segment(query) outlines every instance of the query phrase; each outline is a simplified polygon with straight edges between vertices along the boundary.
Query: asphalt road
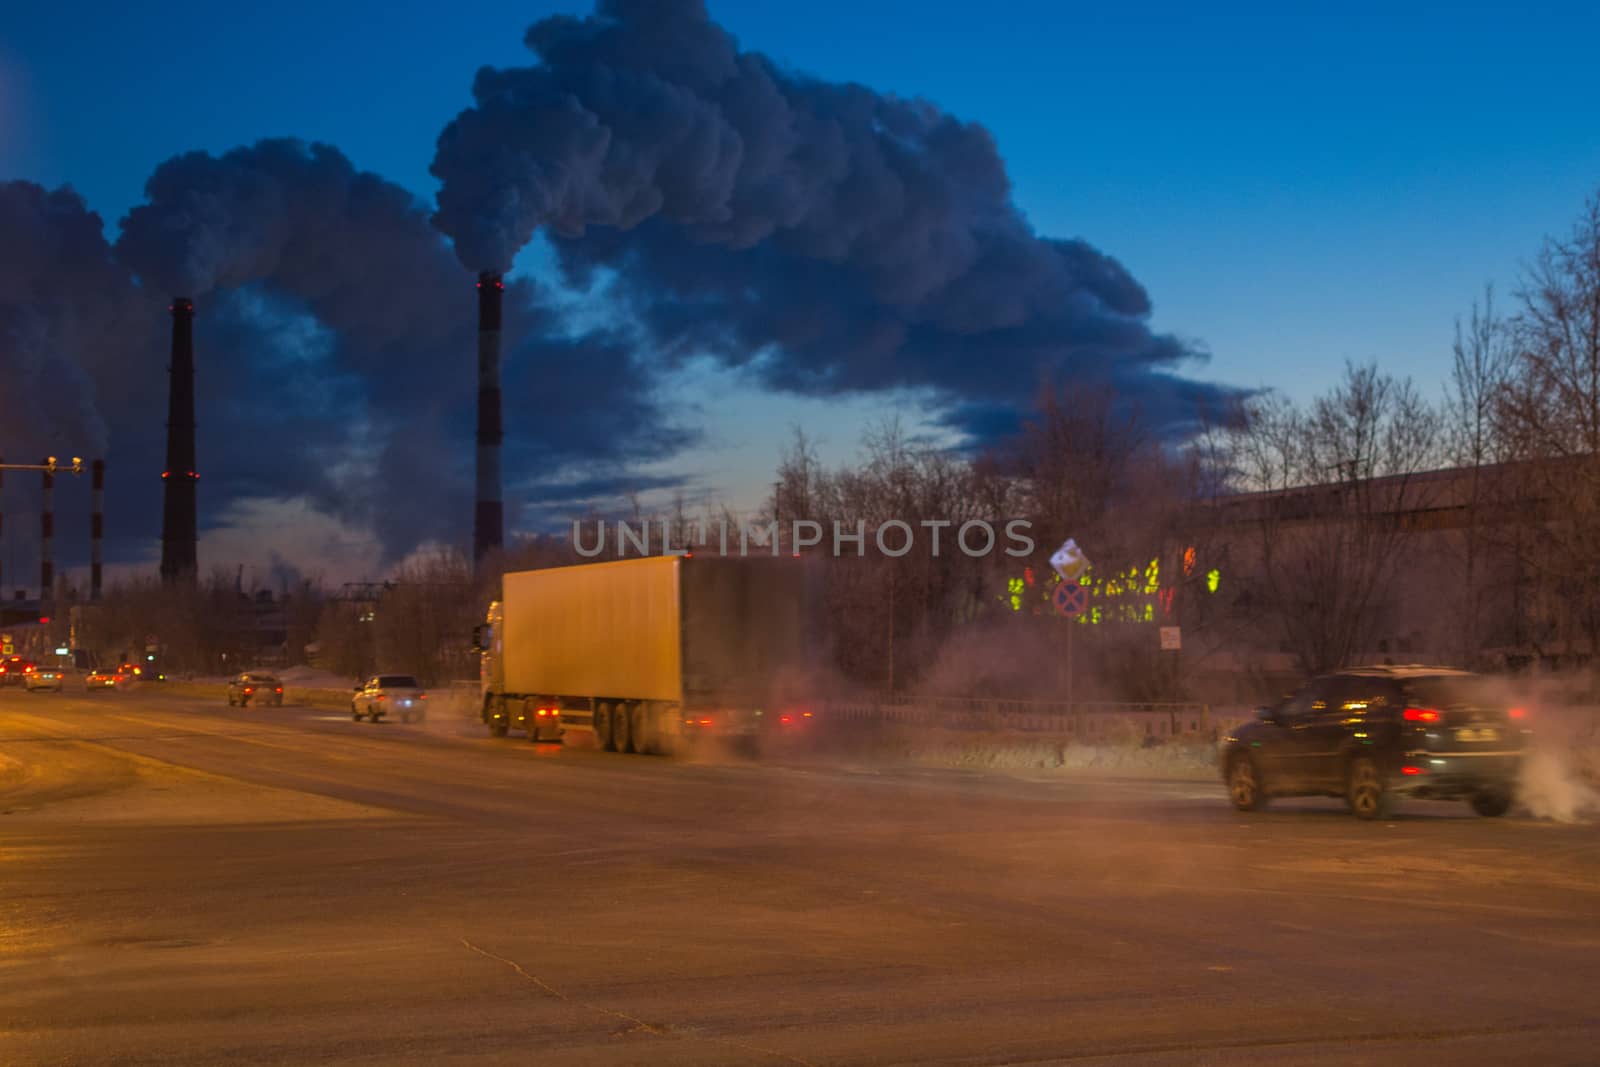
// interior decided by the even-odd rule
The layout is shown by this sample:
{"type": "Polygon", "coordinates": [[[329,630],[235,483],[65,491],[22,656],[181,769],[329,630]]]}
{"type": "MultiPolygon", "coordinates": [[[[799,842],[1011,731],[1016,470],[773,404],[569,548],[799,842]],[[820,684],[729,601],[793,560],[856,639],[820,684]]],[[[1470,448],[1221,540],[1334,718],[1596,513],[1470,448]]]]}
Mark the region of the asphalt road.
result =
{"type": "Polygon", "coordinates": [[[240,710],[153,693],[33,694],[0,690],[0,1064],[662,1064],[1321,1063],[1594,1064],[1600,1041],[1600,829],[1526,819],[1479,820],[1461,806],[1412,804],[1392,823],[1359,824],[1333,802],[1306,801],[1243,817],[1229,810],[1218,783],[922,771],[851,757],[686,763],[489,739],[468,723],[370,724],[315,708],[240,710]]]}

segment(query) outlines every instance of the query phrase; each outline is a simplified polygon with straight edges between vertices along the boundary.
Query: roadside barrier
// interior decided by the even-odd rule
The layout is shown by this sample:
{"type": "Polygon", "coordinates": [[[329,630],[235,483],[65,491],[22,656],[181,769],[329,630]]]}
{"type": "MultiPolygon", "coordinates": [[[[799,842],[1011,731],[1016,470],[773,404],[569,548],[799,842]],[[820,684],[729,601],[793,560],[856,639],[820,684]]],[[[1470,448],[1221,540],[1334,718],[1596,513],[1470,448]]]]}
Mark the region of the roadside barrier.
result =
{"type": "Polygon", "coordinates": [[[898,697],[878,699],[833,700],[825,703],[825,712],[830,720],[903,724],[972,731],[1042,733],[1084,740],[1126,740],[1131,736],[1161,741],[1182,739],[1211,740],[1214,727],[1210,706],[1202,703],[1032,701],[976,698],[898,697]]]}

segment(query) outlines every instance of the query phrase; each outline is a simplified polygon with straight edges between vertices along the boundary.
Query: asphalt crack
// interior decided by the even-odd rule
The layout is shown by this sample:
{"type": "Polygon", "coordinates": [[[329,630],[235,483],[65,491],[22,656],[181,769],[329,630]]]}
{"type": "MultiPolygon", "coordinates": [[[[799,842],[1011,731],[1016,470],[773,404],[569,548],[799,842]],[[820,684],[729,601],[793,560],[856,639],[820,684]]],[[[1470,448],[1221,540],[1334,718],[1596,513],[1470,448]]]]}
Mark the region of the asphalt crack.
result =
{"type": "Polygon", "coordinates": [[[553,986],[512,959],[496,954],[462,937],[459,941],[470,951],[504,965],[545,995],[580,1008],[630,1024],[624,1034],[643,1033],[658,1037],[685,1037],[717,1044],[743,1052],[757,1054],[805,1067],[816,1067],[810,1061],[782,1052],[743,1042],[696,1032],[692,1029],[653,1024],[625,1012],[577,999],[553,986]]]}

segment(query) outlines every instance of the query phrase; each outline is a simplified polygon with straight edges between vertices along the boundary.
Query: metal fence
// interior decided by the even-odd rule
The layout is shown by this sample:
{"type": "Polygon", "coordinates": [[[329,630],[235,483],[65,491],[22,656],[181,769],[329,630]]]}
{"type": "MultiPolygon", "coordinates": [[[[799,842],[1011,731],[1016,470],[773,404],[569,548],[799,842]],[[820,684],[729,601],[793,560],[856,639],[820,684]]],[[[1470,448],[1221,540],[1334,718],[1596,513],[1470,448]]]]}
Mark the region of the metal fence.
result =
{"type": "Polygon", "coordinates": [[[1188,738],[1210,739],[1215,725],[1209,704],[1192,703],[1073,702],[931,697],[895,697],[828,701],[825,712],[832,721],[905,724],[957,730],[1046,733],[1088,740],[1134,735],[1158,739],[1188,738]]]}

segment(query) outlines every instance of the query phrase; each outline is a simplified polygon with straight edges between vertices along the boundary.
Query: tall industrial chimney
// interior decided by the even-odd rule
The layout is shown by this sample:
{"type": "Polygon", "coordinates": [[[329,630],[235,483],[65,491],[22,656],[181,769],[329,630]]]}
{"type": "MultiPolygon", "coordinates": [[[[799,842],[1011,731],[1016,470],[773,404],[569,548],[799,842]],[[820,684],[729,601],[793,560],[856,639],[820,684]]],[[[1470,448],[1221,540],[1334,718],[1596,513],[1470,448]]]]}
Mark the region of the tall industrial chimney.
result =
{"type": "MultiPolygon", "coordinates": [[[[42,489],[40,523],[40,565],[41,609],[51,596],[54,583],[52,540],[53,536],[53,491],[54,475],[47,469],[42,475],[42,489]]],[[[53,461],[48,457],[43,462],[47,465],[53,461]]]]}
{"type": "Polygon", "coordinates": [[[103,495],[105,464],[103,460],[94,460],[91,466],[92,503],[90,541],[90,602],[97,602],[101,599],[102,581],[103,503],[103,495]]]}
{"type": "Polygon", "coordinates": [[[193,303],[186,297],[176,297],[169,308],[173,321],[172,334],[166,467],[162,474],[165,483],[163,520],[161,576],[165,582],[193,581],[197,568],[197,548],[196,463],[194,401],[193,303]]]}
{"type": "Polygon", "coordinates": [[[499,272],[483,271],[478,276],[478,359],[479,381],[476,471],[476,496],[473,551],[474,565],[479,564],[490,552],[499,550],[503,544],[503,508],[501,494],[502,411],[500,365],[503,281],[499,272]]]}

